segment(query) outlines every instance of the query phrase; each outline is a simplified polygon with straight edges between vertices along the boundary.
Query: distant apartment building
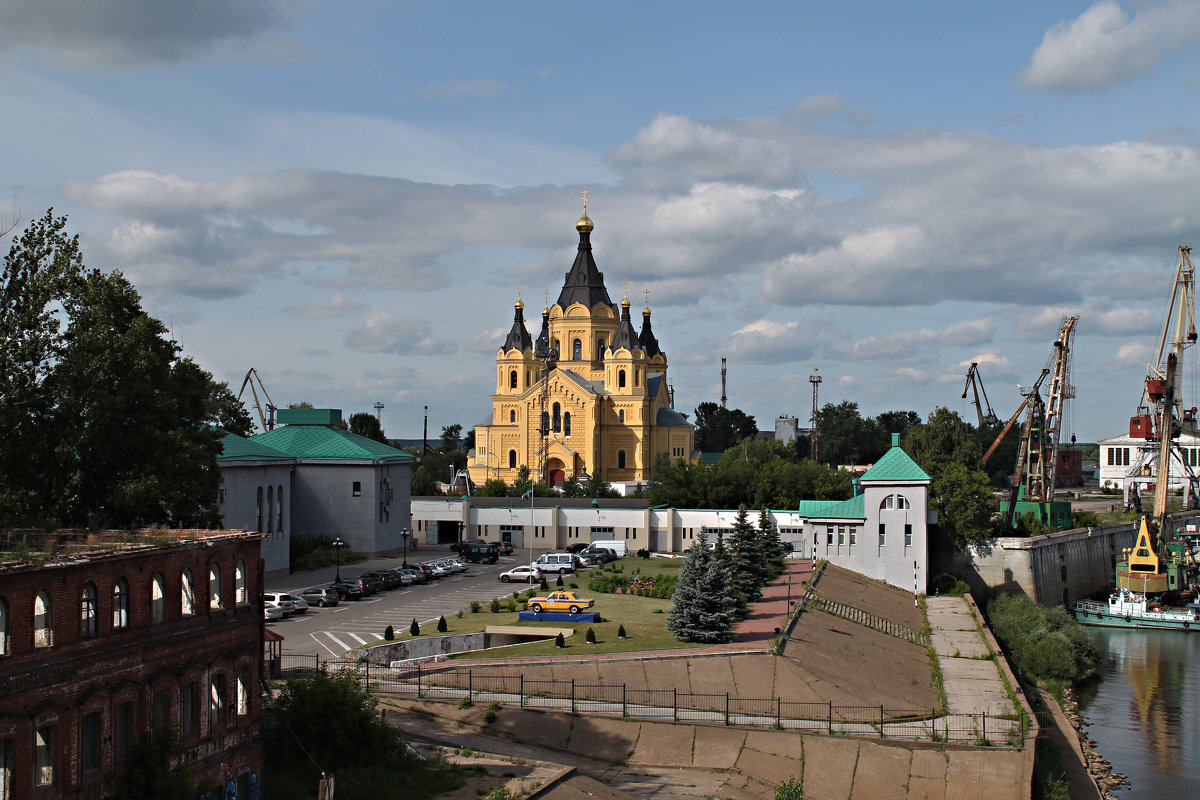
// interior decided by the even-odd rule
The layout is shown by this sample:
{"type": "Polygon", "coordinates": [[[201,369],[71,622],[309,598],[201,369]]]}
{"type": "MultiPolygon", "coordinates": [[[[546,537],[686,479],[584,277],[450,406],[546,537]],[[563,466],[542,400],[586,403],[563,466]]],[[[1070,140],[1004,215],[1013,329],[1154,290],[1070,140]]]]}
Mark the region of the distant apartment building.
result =
{"type": "Polygon", "coordinates": [[[242,798],[262,782],[263,755],[260,713],[263,620],[260,535],[234,531],[6,533],[7,560],[0,565],[0,800],[109,797],[130,769],[135,746],[156,732],[176,729],[182,734],[183,756],[196,778],[225,787],[231,780],[242,798]]]}

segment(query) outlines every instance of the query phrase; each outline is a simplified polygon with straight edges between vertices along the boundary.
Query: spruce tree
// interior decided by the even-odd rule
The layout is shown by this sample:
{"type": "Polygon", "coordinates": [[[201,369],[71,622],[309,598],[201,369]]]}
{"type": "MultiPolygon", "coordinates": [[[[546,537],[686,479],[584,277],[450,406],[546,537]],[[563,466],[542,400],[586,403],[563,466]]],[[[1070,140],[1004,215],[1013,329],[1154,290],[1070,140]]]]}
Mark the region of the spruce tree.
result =
{"type": "Polygon", "coordinates": [[[715,562],[708,548],[707,535],[702,531],[687,552],[673,598],[673,606],[669,612],[666,627],[681,641],[712,643],[728,641],[731,637],[729,630],[732,620],[733,601],[726,577],[726,567],[715,562]]]}
{"type": "Polygon", "coordinates": [[[728,576],[734,592],[745,597],[747,601],[752,602],[761,596],[761,589],[766,583],[766,569],[758,534],[749,521],[746,505],[740,505],[728,549],[728,557],[725,562],[728,566],[728,576]]]}
{"type": "Polygon", "coordinates": [[[786,565],[785,559],[780,547],[781,543],[778,529],[771,518],[769,511],[764,506],[760,511],[760,515],[758,524],[759,538],[768,572],[768,581],[782,573],[786,565]]]}

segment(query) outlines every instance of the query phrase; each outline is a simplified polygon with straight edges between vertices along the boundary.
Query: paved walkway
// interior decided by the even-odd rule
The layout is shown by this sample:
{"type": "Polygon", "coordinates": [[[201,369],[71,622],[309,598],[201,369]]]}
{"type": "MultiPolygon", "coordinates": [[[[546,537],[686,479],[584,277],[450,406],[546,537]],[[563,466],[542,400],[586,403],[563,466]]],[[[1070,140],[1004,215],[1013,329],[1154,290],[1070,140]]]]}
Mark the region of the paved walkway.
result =
{"type": "Polygon", "coordinates": [[[986,713],[991,716],[1011,715],[1015,712],[1008,692],[968,603],[963,597],[926,597],[927,615],[932,635],[932,646],[937,654],[950,714],[977,714],[986,713]]]}

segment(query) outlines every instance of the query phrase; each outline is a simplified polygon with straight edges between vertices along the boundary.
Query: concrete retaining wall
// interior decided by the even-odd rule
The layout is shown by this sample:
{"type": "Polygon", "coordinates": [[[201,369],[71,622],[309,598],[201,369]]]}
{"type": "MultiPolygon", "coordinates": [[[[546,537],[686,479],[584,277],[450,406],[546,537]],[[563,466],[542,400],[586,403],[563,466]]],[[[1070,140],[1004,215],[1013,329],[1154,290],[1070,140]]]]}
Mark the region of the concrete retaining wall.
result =
{"type": "MultiPolygon", "coordinates": [[[[1124,549],[1134,547],[1139,523],[1127,522],[1061,532],[1030,538],[1002,537],[972,544],[955,552],[949,558],[936,556],[936,570],[961,576],[970,586],[975,595],[981,597],[990,590],[1008,593],[1023,593],[1045,606],[1072,603],[1079,599],[1110,590],[1113,586],[1115,567],[1124,549]]],[[[1178,529],[1196,523],[1199,514],[1190,512],[1171,516],[1169,525],[1178,529]]]]}

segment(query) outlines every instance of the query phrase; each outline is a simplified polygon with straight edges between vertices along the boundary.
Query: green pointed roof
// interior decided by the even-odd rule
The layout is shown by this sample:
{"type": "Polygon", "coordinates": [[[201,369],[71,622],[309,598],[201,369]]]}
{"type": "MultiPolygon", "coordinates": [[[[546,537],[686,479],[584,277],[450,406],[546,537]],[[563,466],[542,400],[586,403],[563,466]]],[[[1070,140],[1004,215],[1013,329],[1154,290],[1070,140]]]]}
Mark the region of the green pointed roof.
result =
{"type": "Polygon", "coordinates": [[[861,482],[931,481],[931,477],[922,469],[901,448],[899,442],[900,434],[892,433],[892,446],[859,481],[861,482]]]}
{"type": "Polygon", "coordinates": [[[801,500],[797,510],[806,517],[820,519],[865,519],[865,497],[860,494],[845,500],[838,501],[820,500],[801,500]]]}
{"type": "Polygon", "coordinates": [[[316,425],[286,425],[253,437],[253,441],[295,458],[312,460],[410,462],[415,460],[415,456],[387,445],[342,429],[316,425]]]}
{"type": "Polygon", "coordinates": [[[222,451],[217,460],[222,461],[248,461],[289,460],[293,457],[256,441],[231,433],[227,433],[221,440],[222,451]]]}

